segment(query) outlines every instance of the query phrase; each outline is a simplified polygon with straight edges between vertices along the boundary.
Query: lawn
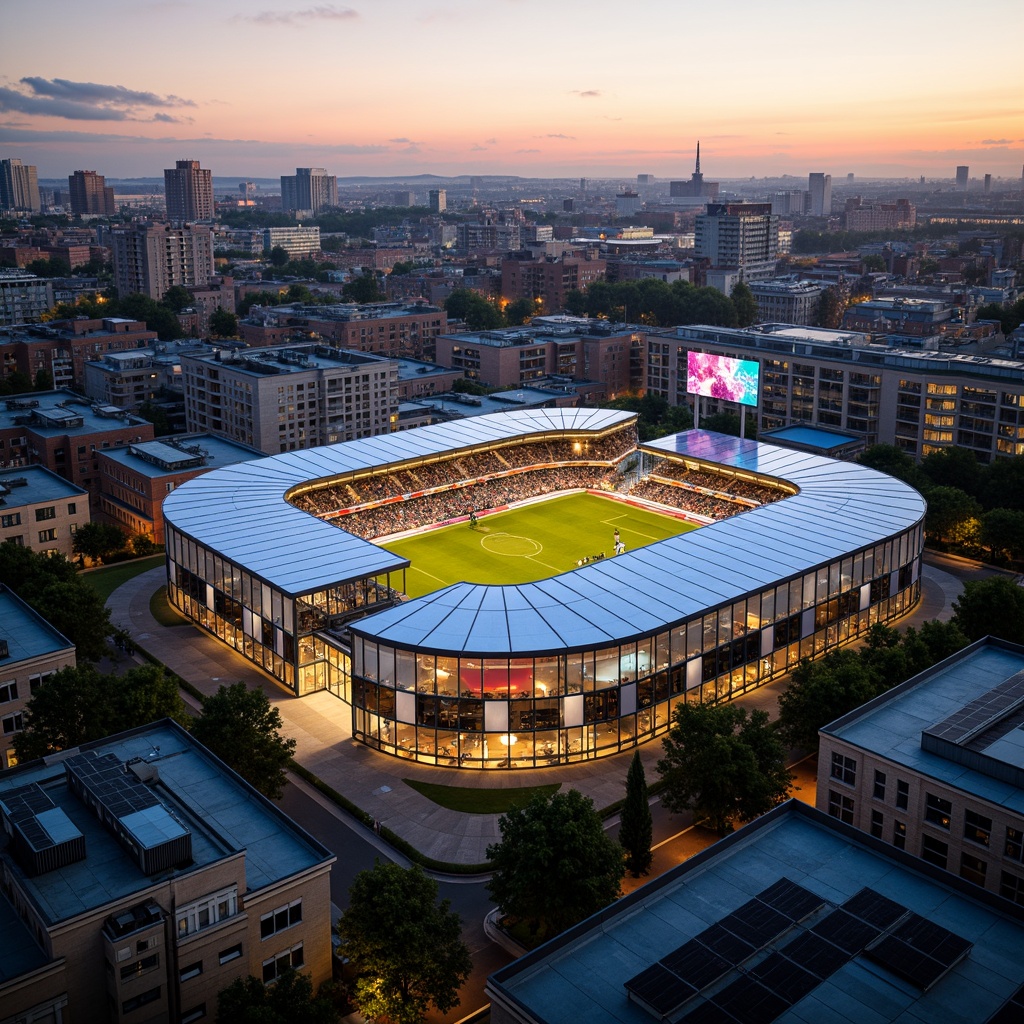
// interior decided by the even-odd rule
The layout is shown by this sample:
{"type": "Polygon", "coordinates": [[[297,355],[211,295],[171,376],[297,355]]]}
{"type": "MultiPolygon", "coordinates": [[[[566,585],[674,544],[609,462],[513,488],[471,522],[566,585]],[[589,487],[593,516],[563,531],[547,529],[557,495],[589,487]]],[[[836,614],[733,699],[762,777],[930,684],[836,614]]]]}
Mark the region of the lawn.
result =
{"type": "Polygon", "coordinates": [[[432,801],[446,808],[464,813],[489,814],[503,814],[515,807],[525,806],[537,794],[548,796],[558,791],[562,783],[555,783],[537,786],[506,789],[489,789],[449,786],[422,782],[418,780],[404,779],[405,783],[432,801]]]}
{"type": "Polygon", "coordinates": [[[115,589],[141,573],[165,564],[164,553],[149,557],[116,564],[83,573],[81,578],[89,583],[100,595],[105,603],[115,589]]]}
{"type": "Polygon", "coordinates": [[[628,551],[689,531],[694,524],[597,495],[579,492],[481,518],[475,530],[466,522],[384,544],[387,549],[411,560],[406,578],[408,595],[416,597],[460,581],[495,584],[525,583],[547,578],[575,568],[580,559],[602,553],[611,558],[614,548],[614,532],[617,528],[628,551]]]}

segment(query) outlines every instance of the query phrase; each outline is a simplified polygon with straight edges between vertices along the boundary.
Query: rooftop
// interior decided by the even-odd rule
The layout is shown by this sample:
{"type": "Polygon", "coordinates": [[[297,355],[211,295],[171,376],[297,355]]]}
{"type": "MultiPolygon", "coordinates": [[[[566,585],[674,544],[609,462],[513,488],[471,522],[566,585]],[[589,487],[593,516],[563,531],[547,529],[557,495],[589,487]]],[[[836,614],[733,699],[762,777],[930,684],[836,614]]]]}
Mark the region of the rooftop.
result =
{"type": "MultiPolygon", "coordinates": [[[[9,860],[8,865],[46,920],[53,924],[143,891],[157,881],[190,873],[244,852],[247,892],[259,891],[301,871],[328,860],[333,855],[291,822],[276,806],[259,795],[174,723],[166,720],[83,746],[81,750],[114,755],[122,764],[136,758],[156,768],[158,778],[146,787],[192,836],[192,863],[184,868],[169,868],[146,875],[96,816],[69,787],[63,763],[30,762],[0,774],[0,799],[35,782],[85,838],[86,858],[28,878],[9,860]]],[[[6,959],[8,937],[0,930],[0,964],[6,959]]],[[[0,850],[6,851],[9,840],[4,836],[0,850]]]]}
{"type": "Polygon", "coordinates": [[[98,433],[109,430],[122,429],[126,425],[142,425],[147,422],[140,417],[132,415],[117,407],[103,405],[63,389],[47,392],[32,392],[0,399],[0,430],[26,426],[34,433],[44,437],[98,433]]]}
{"type": "Polygon", "coordinates": [[[0,471],[0,507],[6,511],[14,508],[67,498],[84,497],[88,492],[66,480],[42,466],[34,465],[0,471]]]}
{"type": "Polygon", "coordinates": [[[653,1021],[842,1022],[986,1021],[1024,985],[1024,916],[1021,909],[859,832],[797,801],[790,801],[495,974],[487,981],[493,1004],[512,1004],[513,1012],[541,1024],[649,1024],[653,1021]]]}
{"type": "Polygon", "coordinates": [[[0,657],[0,676],[15,664],[61,651],[73,650],[73,644],[68,640],[4,585],[0,583],[0,640],[7,641],[7,656],[0,657]]]}
{"type": "Polygon", "coordinates": [[[1024,814],[1024,735],[1021,709],[1024,705],[1024,647],[989,638],[971,646],[825,727],[823,732],[916,772],[1006,808],[1017,816],[1024,814]]]}
{"type": "Polygon", "coordinates": [[[100,453],[101,457],[118,463],[143,476],[154,478],[198,468],[212,469],[263,458],[265,453],[240,443],[213,434],[189,434],[170,437],[105,450],[100,453]]]}
{"type": "Polygon", "coordinates": [[[339,349],[321,345],[301,343],[282,347],[250,349],[234,352],[223,351],[215,353],[197,352],[184,354],[182,358],[198,362],[221,364],[235,371],[260,376],[300,373],[312,370],[336,369],[343,366],[350,367],[387,363],[386,357],[347,349],[339,349]]]}

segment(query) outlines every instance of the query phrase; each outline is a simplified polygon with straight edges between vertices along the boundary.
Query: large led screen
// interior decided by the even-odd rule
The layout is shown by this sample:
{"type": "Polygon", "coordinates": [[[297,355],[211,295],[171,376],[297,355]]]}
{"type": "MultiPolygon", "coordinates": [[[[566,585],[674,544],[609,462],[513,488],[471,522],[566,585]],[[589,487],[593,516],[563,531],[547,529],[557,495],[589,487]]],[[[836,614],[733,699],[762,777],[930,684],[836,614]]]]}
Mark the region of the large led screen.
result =
{"type": "Polygon", "coordinates": [[[688,351],[687,356],[687,393],[731,401],[750,406],[756,406],[758,402],[759,362],[693,351],[688,351]]]}

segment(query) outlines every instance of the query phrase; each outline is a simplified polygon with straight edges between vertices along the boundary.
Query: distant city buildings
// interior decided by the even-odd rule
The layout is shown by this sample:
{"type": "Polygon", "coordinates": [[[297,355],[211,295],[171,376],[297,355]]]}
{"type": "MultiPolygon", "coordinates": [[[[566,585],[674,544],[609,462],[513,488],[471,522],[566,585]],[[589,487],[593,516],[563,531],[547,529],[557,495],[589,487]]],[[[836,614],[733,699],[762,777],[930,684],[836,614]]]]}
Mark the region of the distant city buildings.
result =
{"type": "Polygon", "coordinates": [[[501,295],[510,302],[523,297],[542,304],[544,312],[564,309],[568,293],[575,290],[584,291],[593,283],[606,277],[607,261],[589,252],[573,252],[570,246],[570,252],[562,255],[551,255],[543,251],[526,250],[512,253],[501,262],[501,295]]]}
{"type": "Polygon", "coordinates": [[[447,194],[445,189],[435,189],[428,192],[428,202],[429,208],[432,213],[437,214],[445,212],[447,208],[447,194]]]}
{"type": "MultiPolygon", "coordinates": [[[[738,280],[747,282],[773,277],[776,269],[778,246],[779,220],[768,203],[731,203],[727,204],[709,204],[706,212],[696,216],[696,255],[708,261],[711,270],[733,270],[738,280]]],[[[732,288],[721,288],[728,294],[732,288]]],[[[708,283],[713,283],[709,274],[708,283]]]]}
{"type": "Polygon", "coordinates": [[[901,198],[892,203],[868,203],[858,196],[847,200],[845,206],[845,223],[848,231],[863,231],[868,232],[909,230],[916,226],[916,209],[909,199],[901,198]]]}
{"type": "Polygon", "coordinates": [[[138,292],[160,301],[171,286],[207,285],[214,276],[214,265],[212,232],[208,226],[197,224],[177,226],[158,223],[142,223],[113,230],[111,234],[115,286],[119,297],[138,292]]]}
{"type": "Polygon", "coordinates": [[[268,227],[263,230],[263,251],[269,253],[275,248],[283,248],[291,259],[301,258],[321,252],[320,226],[299,226],[294,227],[268,227]]]}
{"type": "MultiPolygon", "coordinates": [[[[23,271],[0,269],[0,325],[29,324],[39,322],[43,316],[54,305],[52,281],[23,271]]],[[[0,373],[6,372],[0,368],[0,373]]]]}
{"type": "Polygon", "coordinates": [[[18,212],[27,214],[40,213],[41,203],[36,166],[24,164],[17,158],[0,159],[0,211],[18,212]]]}
{"type": "Polygon", "coordinates": [[[190,160],[178,160],[174,169],[165,169],[164,175],[167,217],[170,221],[181,223],[212,220],[215,213],[212,184],[212,170],[202,169],[198,161],[190,160]]]}
{"type": "Polygon", "coordinates": [[[969,177],[969,165],[958,165],[956,168],[955,181],[957,191],[964,192],[968,191],[969,177]]]}
{"type": "Polygon", "coordinates": [[[328,174],[325,168],[297,168],[295,174],[290,176],[281,176],[282,209],[290,212],[315,215],[325,209],[338,207],[337,177],[328,174]]]}
{"type": "Polygon", "coordinates": [[[93,171],[77,170],[68,177],[70,206],[72,214],[82,216],[115,216],[116,208],[113,188],[105,184],[105,177],[93,171]]]}
{"type": "Polygon", "coordinates": [[[813,217],[828,217],[832,211],[832,183],[830,174],[819,172],[811,172],[808,177],[808,188],[809,198],[806,212],[813,217]]]}
{"type": "Polygon", "coordinates": [[[695,168],[689,181],[677,180],[670,182],[670,197],[678,198],[682,197],[697,198],[701,197],[712,198],[717,198],[721,185],[717,182],[705,182],[701,171],[700,156],[700,144],[698,140],[697,144],[695,168]]]}

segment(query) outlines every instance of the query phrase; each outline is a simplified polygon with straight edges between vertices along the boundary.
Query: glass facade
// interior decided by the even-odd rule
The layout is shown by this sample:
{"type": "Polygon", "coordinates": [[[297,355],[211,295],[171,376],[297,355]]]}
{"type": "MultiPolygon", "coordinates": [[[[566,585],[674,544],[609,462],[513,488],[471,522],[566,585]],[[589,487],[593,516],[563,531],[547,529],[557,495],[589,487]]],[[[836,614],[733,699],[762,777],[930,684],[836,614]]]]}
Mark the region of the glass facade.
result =
{"type": "Polygon", "coordinates": [[[491,769],[538,767],[587,760],[617,753],[667,731],[675,707],[681,702],[729,699],[794,668],[802,658],[815,658],[864,635],[872,624],[889,622],[907,613],[919,599],[923,535],[920,523],[893,538],[640,639],[612,646],[565,653],[494,658],[402,649],[354,635],[351,693],[354,736],[387,753],[432,764],[491,769]]]}

